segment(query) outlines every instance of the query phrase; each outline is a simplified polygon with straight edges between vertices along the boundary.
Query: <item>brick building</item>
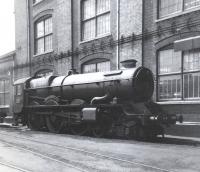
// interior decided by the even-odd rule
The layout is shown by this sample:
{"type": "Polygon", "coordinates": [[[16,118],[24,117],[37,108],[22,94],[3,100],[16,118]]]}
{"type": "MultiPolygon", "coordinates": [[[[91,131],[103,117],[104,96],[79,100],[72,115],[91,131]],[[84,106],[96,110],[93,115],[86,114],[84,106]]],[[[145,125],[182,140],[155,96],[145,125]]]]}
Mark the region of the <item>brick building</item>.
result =
{"type": "Polygon", "coordinates": [[[14,67],[15,51],[13,51],[4,55],[0,56],[0,67],[1,65],[0,72],[0,117],[6,115],[4,114],[11,115],[12,113],[13,95],[13,89],[12,85],[13,83],[14,67]]]}
{"type": "Polygon", "coordinates": [[[80,73],[99,71],[114,70],[119,68],[121,61],[134,58],[138,61],[138,65],[142,65],[142,41],[126,41],[126,38],[134,34],[142,34],[142,0],[137,0],[128,2],[124,0],[117,0],[113,1],[109,0],[31,0],[28,1],[20,0],[15,3],[16,27],[16,50],[17,66],[16,79],[22,77],[37,75],[44,75],[52,73],[62,75],[66,74],[70,69],[74,69],[80,73]],[[118,40],[121,38],[122,41],[118,47],[118,40]]]}
{"type": "Polygon", "coordinates": [[[185,121],[200,121],[199,111],[200,89],[200,35],[199,19],[200,11],[200,0],[176,0],[172,1],[166,0],[144,0],[144,30],[148,35],[144,41],[143,44],[144,65],[152,70],[156,77],[156,81],[155,85],[156,87],[154,99],[162,105],[167,111],[184,115],[185,121]]]}

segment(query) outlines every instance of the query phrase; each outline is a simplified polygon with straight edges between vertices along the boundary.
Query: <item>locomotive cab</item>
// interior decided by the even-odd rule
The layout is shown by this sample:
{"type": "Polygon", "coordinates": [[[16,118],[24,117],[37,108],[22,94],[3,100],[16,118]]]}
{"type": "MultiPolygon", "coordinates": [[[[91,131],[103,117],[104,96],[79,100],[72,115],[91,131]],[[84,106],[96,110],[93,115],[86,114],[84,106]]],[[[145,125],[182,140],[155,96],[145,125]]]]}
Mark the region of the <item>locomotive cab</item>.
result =
{"type": "Polygon", "coordinates": [[[28,78],[23,78],[18,80],[14,82],[13,87],[14,85],[14,96],[13,109],[15,123],[22,115],[23,109],[25,102],[24,95],[24,91],[26,87],[27,82],[31,79],[30,77],[28,78]]]}

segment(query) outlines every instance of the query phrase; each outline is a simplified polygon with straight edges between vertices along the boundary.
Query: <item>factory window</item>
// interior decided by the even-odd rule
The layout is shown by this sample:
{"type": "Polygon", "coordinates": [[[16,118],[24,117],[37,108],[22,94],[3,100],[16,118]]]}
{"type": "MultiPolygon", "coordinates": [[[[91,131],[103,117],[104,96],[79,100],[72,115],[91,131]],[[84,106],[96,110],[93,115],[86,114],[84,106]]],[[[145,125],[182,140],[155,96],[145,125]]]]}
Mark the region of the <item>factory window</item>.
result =
{"type": "Polygon", "coordinates": [[[93,62],[84,64],[82,67],[82,72],[85,73],[97,72],[101,72],[110,71],[110,61],[104,61],[100,62],[96,61],[98,62],[93,62]]]}
{"type": "Polygon", "coordinates": [[[53,75],[53,71],[48,69],[44,69],[39,71],[35,74],[35,77],[43,77],[52,76],[53,75]]]}
{"type": "Polygon", "coordinates": [[[185,10],[190,9],[195,7],[200,6],[200,0],[184,0],[184,8],[185,10]]]}
{"type": "Polygon", "coordinates": [[[35,23],[35,54],[39,54],[47,52],[52,50],[52,42],[53,30],[52,21],[52,17],[48,17],[43,19],[35,23]]]}
{"type": "Polygon", "coordinates": [[[183,55],[183,69],[184,91],[184,98],[189,99],[200,98],[200,49],[195,49],[197,50],[192,50],[184,52],[183,55]]]}
{"type": "Polygon", "coordinates": [[[199,99],[200,97],[200,49],[196,49],[182,52],[176,52],[175,53],[173,49],[167,49],[169,50],[165,50],[159,51],[158,56],[158,98],[160,101],[169,100],[184,100],[199,99]]]}
{"type": "Polygon", "coordinates": [[[105,35],[109,33],[110,33],[110,0],[83,0],[82,3],[82,41],[93,39],[97,37],[105,35]]]}
{"type": "Polygon", "coordinates": [[[159,92],[159,100],[176,100],[181,98],[181,89],[182,91],[181,84],[181,52],[174,52],[173,48],[168,50],[164,50],[159,52],[158,56],[159,66],[158,71],[159,69],[159,76],[158,80],[159,86],[158,84],[159,92]]]}
{"type": "Polygon", "coordinates": [[[200,6],[200,0],[158,0],[159,4],[158,6],[159,10],[158,9],[159,17],[160,18],[161,18],[169,16],[176,13],[186,11],[192,8],[194,8],[200,6]]]}
{"type": "Polygon", "coordinates": [[[181,1],[183,0],[159,0],[159,17],[161,18],[169,15],[175,13],[180,12],[182,9],[182,3],[181,1]]]}
{"type": "Polygon", "coordinates": [[[5,105],[3,106],[8,105],[10,104],[10,96],[9,91],[10,93],[9,87],[10,89],[10,83],[8,79],[1,79],[0,82],[0,106],[1,106],[5,105]]]}

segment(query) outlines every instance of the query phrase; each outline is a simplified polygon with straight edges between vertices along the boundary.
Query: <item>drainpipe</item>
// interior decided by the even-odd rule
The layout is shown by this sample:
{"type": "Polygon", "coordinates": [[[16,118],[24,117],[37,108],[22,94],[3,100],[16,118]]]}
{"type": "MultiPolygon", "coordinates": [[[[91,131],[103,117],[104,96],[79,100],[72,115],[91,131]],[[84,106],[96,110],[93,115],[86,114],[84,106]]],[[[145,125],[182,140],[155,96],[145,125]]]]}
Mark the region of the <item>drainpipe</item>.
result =
{"type": "Polygon", "coordinates": [[[118,0],[117,3],[117,42],[118,40],[117,51],[116,49],[117,53],[117,58],[116,62],[117,70],[121,67],[119,66],[120,60],[120,47],[119,43],[120,33],[120,0],[118,0]]]}
{"type": "Polygon", "coordinates": [[[30,28],[31,30],[30,25],[30,1],[28,0],[26,2],[26,4],[27,8],[26,6],[27,12],[27,59],[29,66],[28,64],[29,68],[29,75],[30,77],[32,73],[31,70],[32,66],[31,65],[31,39],[30,35],[31,37],[30,32],[30,28]]]}
{"type": "Polygon", "coordinates": [[[145,41],[143,37],[144,32],[145,28],[145,23],[144,19],[145,13],[145,4],[144,6],[145,0],[142,0],[142,52],[141,57],[142,55],[142,59],[141,62],[143,67],[144,65],[144,41],[145,41]]]}
{"type": "Polygon", "coordinates": [[[73,9],[74,5],[73,4],[73,0],[71,0],[71,53],[72,51],[71,60],[71,68],[73,71],[74,67],[74,54],[73,56],[74,46],[73,42],[74,36],[74,21],[73,16],[74,10],[73,9]]]}

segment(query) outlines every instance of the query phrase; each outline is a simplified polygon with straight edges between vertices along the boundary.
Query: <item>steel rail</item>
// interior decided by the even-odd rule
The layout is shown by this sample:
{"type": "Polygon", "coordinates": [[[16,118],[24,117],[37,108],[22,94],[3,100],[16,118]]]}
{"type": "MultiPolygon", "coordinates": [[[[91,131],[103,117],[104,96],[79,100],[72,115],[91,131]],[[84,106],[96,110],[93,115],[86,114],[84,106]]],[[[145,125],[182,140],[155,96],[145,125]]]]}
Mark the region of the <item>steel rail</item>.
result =
{"type": "Polygon", "coordinates": [[[63,146],[49,143],[38,141],[34,139],[30,139],[22,137],[16,136],[11,136],[7,134],[3,133],[4,134],[0,133],[0,135],[3,135],[8,136],[14,138],[26,140],[41,144],[42,144],[54,147],[61,149],[65,149],[73,151],[78,152],[84,153],[88,155],[105,159],[110,160],[112,160],[129,164],[134,165],[135,165],[147,168],[154,170],[165,172],[177,172],[175,171],[166,169],[158,167],[151,165],[146,164],[141,162],[126,160],[127,159],[118,158],[113,156],[103,155],[105,154],[91,152],[86,150],[72,147],[67,146],[63,146]]]}
{"type": "MultiPolygon", "coordinates": [[[[35,151],[33,150],[28,149],[30,148],[26,148],[22,146],[17,146],[17,145],[6,141],[1,139],[0,137],[0,141],[7,145],[19,150],[22,150],[33,154],[43,158],[46,159],[59,163],[60,163],[70,168],[76,169],[77,171],[84,172],[89,172],[78,167],[65,162],[65,161],[60,160],[49,156],[43,154],[35,151]]],[[[28,171],[22,171],[25,172],[30,172],[28,171]]]]}
{"type": "Polygon", "coordinates": [[[11,168],[12,169],[13,169],[23,172],[31,172],[33,171],[23,169],[17,166],[6,162],[1,162],[0,160],[0,165],[11,168]]]}

